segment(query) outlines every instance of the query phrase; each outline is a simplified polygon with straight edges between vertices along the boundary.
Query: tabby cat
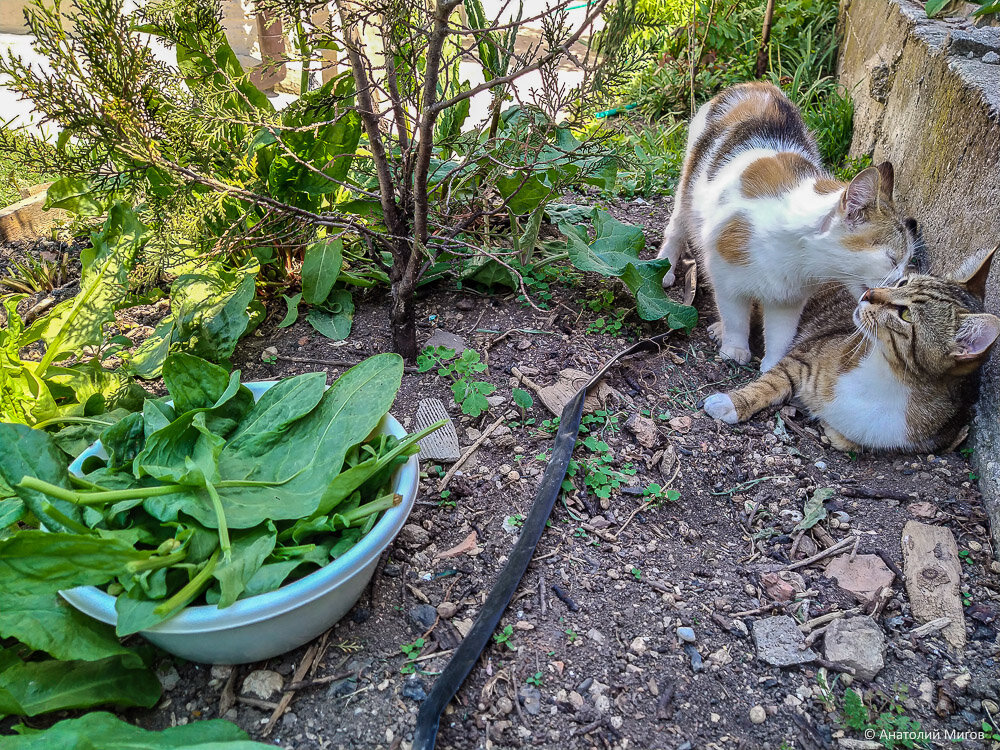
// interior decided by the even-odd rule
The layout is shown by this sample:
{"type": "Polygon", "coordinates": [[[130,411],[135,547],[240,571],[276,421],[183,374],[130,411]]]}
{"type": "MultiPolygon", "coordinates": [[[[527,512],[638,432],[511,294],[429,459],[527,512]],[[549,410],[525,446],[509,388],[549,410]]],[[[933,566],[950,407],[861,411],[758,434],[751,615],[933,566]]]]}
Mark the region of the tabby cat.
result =
{"type": "MultiPolygon", "coordinates": [[[[720,344],[721,355],[742,364],[751,360],[748,343],[751,303],[757,299],[763,311],[765,352],[761,368],[765,372],[780,360],[791,344],[803,306],[825,281],[848,283],[857,297],[867,287],[894,282],[903,276],[916,240],[916,223],[899,215],[892,202],[893,170],[889,162],[863,170],[849,184],[832,179],[824,169],[816,144],[797,109],[775,85],[753,82],[729,88],[701,107],[690,124],[685,160],[671,216],[658,257],[668,257],[674,266],[686,244],[691,244],[714,287],[720,320],[708,330],[720,344]]],[[[675,282],[672,270],[664,276],[665,287],[675,282]]]]}
{"type": "Polygon", "coordinates": [[[856,304],[842,286],[826,288],[807,308],[792,349],[777,365],[752,383],[727,394],[715,393],[705,400],[704,409],[711,416],[731,424],[745,420],[766,407],[784,402],[794,395],[811,415],[820,419],[833,446],[845,451],[863,448],[926,451],[950,445],[961,432],[978,389],[978,370],[1000,332],[1000,318],[982,311],[985,285],[995,250],[990,252],[973,273],[960,273],[957,280],[914,274],[891,286],[869,289],[856,304]]]}

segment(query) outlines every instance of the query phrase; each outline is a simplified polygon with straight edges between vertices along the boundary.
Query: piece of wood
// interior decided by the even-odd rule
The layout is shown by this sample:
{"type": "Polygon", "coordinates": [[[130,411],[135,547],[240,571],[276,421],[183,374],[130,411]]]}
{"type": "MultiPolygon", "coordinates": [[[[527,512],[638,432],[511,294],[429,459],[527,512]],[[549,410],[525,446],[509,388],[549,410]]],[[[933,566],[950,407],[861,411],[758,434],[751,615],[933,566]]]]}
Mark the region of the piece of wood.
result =
{"type": "Polygon", "coordinates": [[[910,601],[912,613],[918,622],[925,623],[947,617],[951,622],[941,629],[948,643],[958,649],[964,648],[966,641],[964,615],[960,595],[961,565],[954,536],[950,530],[943,527],[930,525],[911,520],[904,526],[901,542],[904,563],[903,568],[905,586],[910,601]]]}
{"type": "Polygon", "coordinates": [[[67,217],[68,213],[61,209],[52,209],[47,211],[43,209],[48,191],[43,191],[8,206],[0,211],[0,242],[31,241],[49,233],[56,222],[67,217]]]}

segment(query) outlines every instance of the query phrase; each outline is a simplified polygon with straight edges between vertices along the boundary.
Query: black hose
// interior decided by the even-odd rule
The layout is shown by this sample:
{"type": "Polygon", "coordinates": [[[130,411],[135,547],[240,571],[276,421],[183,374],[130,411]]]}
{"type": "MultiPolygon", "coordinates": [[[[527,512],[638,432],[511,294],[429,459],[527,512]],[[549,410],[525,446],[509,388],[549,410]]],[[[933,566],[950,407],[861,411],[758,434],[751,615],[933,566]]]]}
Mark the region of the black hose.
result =
{"type": "Polygon", "coordinates": [[[560,424],[554,439],[553,451],[537,490],[534,502],[521,528],[521,532],[504,567],[489,594],[472,628],[455,651],[447,665],[438,677],[419,711],[414,735],[413,750],[433,750],[442,713],[470,672],[496,629],[532,558],[562,485],[575,446],[587,391],[605,375],[610,368],[622,358],[642,351],[659,350],[661,343],[672,334],[668,332],[639,342],[611,358],[566,405],[560,418],[560,424]]]}

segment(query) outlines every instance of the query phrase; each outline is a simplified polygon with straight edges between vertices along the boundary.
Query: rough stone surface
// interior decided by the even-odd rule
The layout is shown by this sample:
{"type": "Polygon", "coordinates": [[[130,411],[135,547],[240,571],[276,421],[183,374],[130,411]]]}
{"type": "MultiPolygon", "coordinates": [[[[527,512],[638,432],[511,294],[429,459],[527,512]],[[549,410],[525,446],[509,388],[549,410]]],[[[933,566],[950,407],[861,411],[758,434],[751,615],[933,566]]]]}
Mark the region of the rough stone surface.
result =
{"type": "Polygon", "coordinates": [[[884,666],[884,656],[886,641],[882,631],[872,618],[865,616],[834,620],[828,627],[825,634],[825,653],[827,660],[855,670],[855,678],[869,681],[873,679],[884,666]]]}
{"type": "Polygon", "coordinates": [[[811,662],[819,655],[811,649],[800,649],[800,645],[804,643],[804,637],[798,628],[794,619],[786,614],[758,620],[753,623],[753,636],[759,658],[772,665],[782,667],[811,662]]]}
{"type": "Polygon", "coordinates": [[[950,622],[941,629],[945,638],[952,646],[961,649],[966,645],[965,615],[960,596],[962,570],[954,535],[949,529],[909,520],[904,527],[901,539],[904,564],[904,580],[913,615],[917,622],[926,623],[942,618],[948,618],[950,622]]]}
{"type": "Polygon", "coordinates": [[[836,580],[841,589],[852,594],[861,602],[871,602],[882,587],[891,586],[894,576],[879,556],[871,554],[858,554],[852,562],[848,553],[833,558],[825,570],[825,576],[836,580]]]}
{"type": "MultiPolygon", "coordinates": [[[[938,272],[954,271],[974,255],[997,244],[995,217],[1000,195],[1000,78],[995,67],[982,59],[991,53],[1000,55],[1000,27],[961,29],[927,17],[922,3],[905,0],[840,0],[840,81],[852,93],[855,109],[851,155],[872,154],[876,163],[889,159],[895,167],[896,198],[901,209],[919,220],[927,245],[931,270],[938,272]]],[[[972,461],[980,482],[995,548],[1000,549],[1000,401],[1000,353],[995,349],[984,369],[973,432],[974,450],[972,461]]],[[[985,306],[990,313],[1000,313],[1000,263],[994,263],[985,306]]]]}
{"type": "Polygon", "coordinates": [[[241,694],[258,698],[262,700],[268,700],[280,693],[284,682],[283,678],[279,673],[269,670],[256,670],[247,675],[243,682],[241,694]]]}

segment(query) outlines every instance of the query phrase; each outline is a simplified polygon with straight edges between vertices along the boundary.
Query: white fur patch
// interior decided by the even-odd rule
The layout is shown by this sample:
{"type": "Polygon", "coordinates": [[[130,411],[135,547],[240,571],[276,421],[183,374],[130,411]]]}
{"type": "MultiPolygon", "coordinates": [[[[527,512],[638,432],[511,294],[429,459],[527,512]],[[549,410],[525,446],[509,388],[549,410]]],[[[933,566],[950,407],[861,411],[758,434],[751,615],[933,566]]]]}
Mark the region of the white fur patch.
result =
{"type": "Polygon", "coordinates": [[[859,444],[881,449],[906,448],[909,444],[906,415],[910,397],[910,389],[898,380],[881,352],[876,349],[853,370],[841,376],[836,386],[833,400],[822,409],[819,416],[848,439],[859,444]]]}
{"type": "Polygon", "coordinates": [[[715,393],[706,398],[704,405],[704,411],[710,416],[715,419],[719,419],[728,424],[735,424],[739,421],[737,412],[733,403],[729,395],[721,393],[715,393]]]}

